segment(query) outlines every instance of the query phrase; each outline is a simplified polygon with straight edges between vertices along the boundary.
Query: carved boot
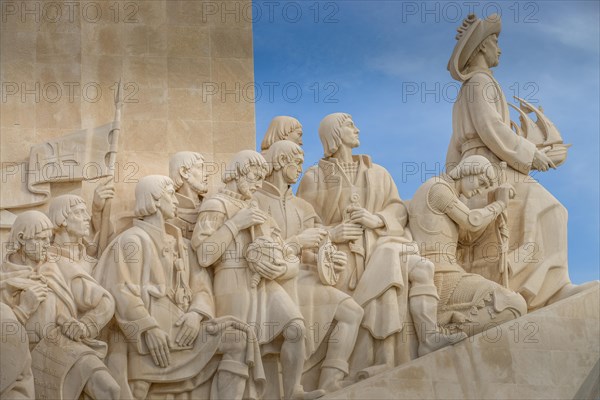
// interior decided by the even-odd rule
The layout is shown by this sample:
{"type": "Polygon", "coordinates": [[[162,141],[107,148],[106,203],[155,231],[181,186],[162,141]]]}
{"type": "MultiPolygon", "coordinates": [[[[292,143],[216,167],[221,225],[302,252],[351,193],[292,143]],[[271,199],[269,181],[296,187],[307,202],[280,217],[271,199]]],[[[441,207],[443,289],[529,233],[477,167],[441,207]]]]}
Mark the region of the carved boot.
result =
{"type": "Polygon", "coordinates": [[[342,360],[326,360],[323,363],[320,374],[319,385],[318,387],[328,393],[342,389],[342,382],[348,373],[349,369],[348,363],[342,360]]]}
{"type": "Polygon", "coordinates": [[[458,342],[468,337],[464,332],[452,333],[452,334],[444,332],[437,324],[437,311],[438,299],[430,295],[419,295],[410,297],[409,302],[409,308],[412,316],[419,341],[418,355],[422,356],[439,349],[458,342]]]}

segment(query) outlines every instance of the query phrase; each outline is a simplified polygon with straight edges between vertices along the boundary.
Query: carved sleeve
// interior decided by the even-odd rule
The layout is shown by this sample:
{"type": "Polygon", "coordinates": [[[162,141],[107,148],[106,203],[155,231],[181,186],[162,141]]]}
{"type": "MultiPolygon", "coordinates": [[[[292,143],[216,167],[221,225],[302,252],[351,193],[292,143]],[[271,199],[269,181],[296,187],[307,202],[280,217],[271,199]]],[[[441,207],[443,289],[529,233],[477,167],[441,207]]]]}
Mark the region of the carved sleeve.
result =
{"type": "Polygon", "coordinates": [[[373,213],[381,218],[384,224],[383,227],[375,230],[379,236],[403,236],[408,233],[405,230],[408,220],[408,210],[400,198],[397,188],[393,180],[387,171],[381,167],[376,165],[372,168],[380,169],[381,182],[381,186],[373,186],[369,190],[385,190],[385,194],[381,194],[385,200],[380,210],[372,210],[373,213]]]}
{"type": "Polygon", "coordinates": [[[444,213],[449,216],[452,220],[458,224],[460,228],[472,232],[478,231],[487,226],[496,219],[497,216],[506,208],[502,202],[496,201],[484,208],[471,210],[463,203],[459,199],[455,197],[455,199],[445,207],[444,213]]]}
{"type": "Polygon", "coordinates": [[[225,210],[221,211],[211,209],[209,210],[201,210],[192,236],[192,246],[196,252],[199,264],[203,267],[209,267],[218,261],[238,233],[234,225],[226,221],[225,210]]]}
{"type": "Polygon", "coordinates": [[[199,266],[198,263],[197,258],[194,251],[188,251],[189,258],[190,278],[190,288],[193,294],[192,300],[188,311],[194,311],[201,315],[207,319],[213,319],[215,316],[215,310],[214,297],[212,285],[212,279],[208,269],[199,266]]]}
{"type": "Polygon", "coordinates": [[[430,208],[435,212],[439,213],[444,214],[448,208],[454,206],[456,202],[460,202],[453,190],[445,184],[436,182],[436,183],[432,185],[427,194],[427,201],[430,208]]]}
{"type": "Polygon", "coordinates": [[[134,234],[125,234],[115,244],[118,248],[109,251],[117,251],[118,264],[110,272],[114,274],[111,278],[116,283],[108,287],[116,302],[115,316],[124,335],[129,339],[137,340],[141,345],[141,336],[144,331],[160,326],[149,313],[142,298],[144,286],[150,284],[142,279],[144,268],[151,268],[143,263],[154,262],[151,248],[153,244],[148,237],[148,242],[143,242],[141,238],[134,234]]]}
{"type": "Polygon", "coordinates": [[[100,329],[108,323],[114,314],[115,304],[111,295],[97,283],[90,278],[79,276],[74,279],[71,283],[72,294],[80,314],[79,320],[85,324],[88,328],[91,338],[95,338],[99,333],[100,329]]]}
{"type": "Polygon", "coordinates": [[[533,160],[536,148],[534,144],[517,135],[504,120],[502,115],[497,110],[497,102],[501,101],[501,95],[498,91],[498,87],[491,77],[483,73],[477,73],[466,84],[473,97],[464,102],[469,111],[469,116],[477,133],[483,142],[499,159],[505,161],[513,168],[527,175],[533,160]]]}
{"type": "Polygon", "coordinates": [[[309,168],[306,172],[304,176],[301,180],[297,190],[297,197],[298,197],[306,201],[312,206],[314,210],[320,210],[319,206],[320,206],[317,198],[318,188],[319,171],[318,167],[313,166],[309,168]]]}

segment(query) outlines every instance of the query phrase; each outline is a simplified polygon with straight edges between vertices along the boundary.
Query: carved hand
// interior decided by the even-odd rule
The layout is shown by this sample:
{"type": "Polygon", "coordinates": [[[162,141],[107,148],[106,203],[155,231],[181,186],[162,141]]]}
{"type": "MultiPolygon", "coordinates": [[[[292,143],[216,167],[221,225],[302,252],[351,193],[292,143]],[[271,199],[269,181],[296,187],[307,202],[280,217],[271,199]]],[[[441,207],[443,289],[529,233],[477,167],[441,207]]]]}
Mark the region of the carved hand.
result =
{"type": "Polygon", "coordinates": [[[337,273],[341,272],[344,268],[347,262],[347,254],[341,251],[336,251],[336,252],[332,254],[332,260],[334,263],[334,268],[337,273]]]}
{"type": "Polygon", "coordinates": [[[375,229],[380,228],[384,226],[384,222],[380,217],[369,212],[369,211],[361,207],[351,206],[349,207],[350,215],[350,222],[359,224],[366,228],[371,229],[375,229]]]}
{"type": "Polygon", "coordinates": [[[22,310],[28,314],[35,312],[40,304],[46,299],[48,289],[46,285],[42,284],[36,284],[22,291],[20,295],[20,306],[22,310]]]}
{"type": "Polygon", "coordinates": [[[70,338],[71,340],[76,341],[80,341],[84,338],[90,336],[87,327],[81,322],[73,318],[71,318],[61,326],[63,334],[70,338]]]}
{"type": "Polygon", "coordinates": [[[550,168],[556,169],[555,165],[549,157],[542,151],[536,150],[534,156],[532,163],[532,168],[542,172],[546,171],[550,168]]]}
{"type": "Polygon", "coordinates": [[[252,262],[254,270],[267,279],[272,280],[277,278],[282,275],[286,272],[286,263],[282,260],[276,260],[273,262],[263,259],[252,262]]]}
{"type": "Polygon", "coordinates": [[[181,326],[176,338],[175,341],[178,345],[183,346],[188,346],[192,344],[197,337],[200,330],[200,325],[202,321],[203,317],[199,314],[195,312],[188,312],[180,317],[174,326],[181,326]]]}
{"type": "Polygon", "coordinates": [[[503,184],[495,189],[494,193],[495,199],[496,201],[500,201],[504,203],[505,206],[508,206],[509,200],[514,197],[515,193],[514,188],[509,184],[503,184]]]}
{"type": "Polygon", "coordinates": [[[363,228],[361,225],[353,223],[342,223],[330,230],[330,234],[332,242],[337,243],[344,243],[361,238],[363,233],[363,228]]]}
{"type": "Polygon", "coordinates": [[[297,239],[300,244],[303,248],[313,248],[318,247],[326,235],[327,231],[323,229],[319,228],[310,228],[297,235],[297,239]]]}
{"type": "Polygon", "coordinates": [[[94,192],[93,202],[92,205],[93,211],[100,212],[104,207],[107,199],[114,198],[115,193],[114,182],[114,177],[109,177],[100,182],[100,183],[96,188],[94,192]]]}
{"type": "Polygon", "coordinates": [[[239,230],[245,229],[255,225],[261,224],[265,222],[267,218],[265,214],[260,210],[255,208],[241,209],[231,220],[239,230]]]}
{"type": "Polygon", "coordinates": [[[146,343],[152,356],[155,365],[165,368],[170,364],[170,353],[168,341],[169,337],[168,334],[159,328],[153,328],[145,332],[145,337],[146,343]]]}

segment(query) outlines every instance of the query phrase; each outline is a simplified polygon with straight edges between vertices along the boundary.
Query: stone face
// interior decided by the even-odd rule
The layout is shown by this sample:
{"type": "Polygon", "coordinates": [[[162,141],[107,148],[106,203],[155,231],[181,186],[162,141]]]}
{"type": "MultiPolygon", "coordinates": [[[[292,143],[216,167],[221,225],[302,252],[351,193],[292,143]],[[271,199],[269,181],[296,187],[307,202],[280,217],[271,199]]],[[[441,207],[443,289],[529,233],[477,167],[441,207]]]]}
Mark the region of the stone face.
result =
{"type": "Polygon", "coordinates": [[[391,175],[367,154],[354,154],[362,138],[350,114],[327,114],[318,129],[325,156],[302,177],[296,197],[291,189],[303,173],[302,123],[288,115],[273,118],[258,154],[255,150],[252,32],[249,19],[228,18],[253,4],[249,1],[116,1],[82,2],[68,20],[48,20],[48,9],[58,11],[56,2],[21,2],[34,22],[3,21],[0,69],[3,86],[1,133],[2,164],[0,298],[2,311],[0,397],[61,398],[115,399],[176,398],[313,400],[330,392],[330,398],[595,398],[599,389],[599,282],[576,286],[569,282],[566,259],[566,212],[535,180],[525,187],[508,179],[563,164],[568,147],[545,114],[520,98],[521,127],[511,126],[503,93],[489,70],[498,64],[500,20],[469,17],[461,25],[448,70],[456,80],[483,83],[495,90],[495,105],[476,92],[474,102],[457,97],[447,173],[426,181],[409,203],[402,201],[391,175]],[[524,265],[508,256],[525,239],[543,245],[543,254],[524,265]],[[499,250],[497,259],[480,260],[476,257],[490,245],[499,250]],[[527,115],[537,114],[536,126],[527,115]]]}
{"type": "MultiPolygon", "coordinates": [[[[593,390],[593,374],[600,357],[600,288],[596,287],[469,338],[453,346],[441,350],[327,396],[326,399],[356,399],[379,398],[411,399],[418,398],[453,399],[458,398],[473,399],[574,398],[580,389],[593,390]],[[573,309],[586,310],[584,315],[580,313],[570,314],[573,309]]],[[[596,393],[587,398],[598,397],[596,378],[596,393]]]]}

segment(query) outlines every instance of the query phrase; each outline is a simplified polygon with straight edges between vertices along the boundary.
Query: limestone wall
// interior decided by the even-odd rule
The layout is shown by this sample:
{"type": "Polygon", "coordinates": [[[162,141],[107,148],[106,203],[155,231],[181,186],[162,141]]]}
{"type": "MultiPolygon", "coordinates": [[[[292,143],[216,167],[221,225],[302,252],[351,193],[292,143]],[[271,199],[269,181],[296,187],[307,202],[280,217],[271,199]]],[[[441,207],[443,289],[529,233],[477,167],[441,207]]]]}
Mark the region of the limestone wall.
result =
{"type": "MultiPolygon", "coordinates": [[[[195,0],[71,1],[7,1],[2,2],[0,62],[0,77],[2,84],[2,100],[0,105],[1,159],[3,163],[27,160],[30,146],[84,128],[98,126],[114,120],[114,85],[121,77],[124,85],[124,100],[117,190],[120,197],[113,209],[117,213],[129,208],[135,180],[149,173],[168,174],[168,157],[176,151],[191,150],[202,152],[211,160],[222,161],[241,149],[255,147],[255,120],[254,103],[246,101],[254,75],[251,20],[242,16],[252,0],[220,1],[195,0]],[[245,96],[239,96],[239,90],[245,90],[245,96]]],[[[83,196],[90,200],[91,185],[84,185],[83,196]]]]}

